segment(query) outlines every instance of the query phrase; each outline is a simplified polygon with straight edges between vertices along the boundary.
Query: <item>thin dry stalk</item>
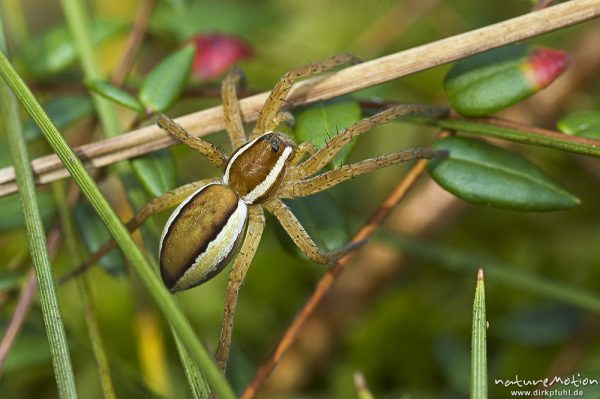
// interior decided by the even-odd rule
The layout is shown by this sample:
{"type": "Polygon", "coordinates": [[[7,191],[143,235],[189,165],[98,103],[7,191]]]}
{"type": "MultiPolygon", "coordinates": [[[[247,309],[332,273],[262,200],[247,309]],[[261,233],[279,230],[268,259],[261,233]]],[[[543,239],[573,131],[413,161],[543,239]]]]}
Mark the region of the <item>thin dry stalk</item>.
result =
{"type": "MultiPolygon", "coordinates": [[[[37,286],[33,267],[31,267],[20,293],[17,305],[0,343],[0,375],[2,375],[5,365],[11,350],[20,332],[28,314],[33,300],[35,296],[37,286]]],[[[48,250],[50,257],[54,256],[58,250],[62,241],[62,233],[60,227],[56,225],[48,234],[47,238],[48,246],[48,250]]]]}
{"type": "MultiPolygon", "coordinates": [[[[600,15],[600,2],[596,0],[574,0],[488,26],[393,54],[344,69],[336,73],[307,80],[296,85],[290,93],[288,106],[295,106],[332,98],[453,61],[500,46],[519,41],[593,18],[600,15]]],[[[174,141],[167,137],[166,133],[156,126],[149,126],[108,139],[78,147],[76,151],[81,157],[89,161],[89,167],[99,167],[172,145],[174,141]]],[[[225,129],[222,107],[218,106],[177,118],[177,122],[189,131],[199,137],[225,129]]],[[[31,163],[36,176],[52,173],[54,175],[38,180],[46,183],[66,175],[56,171],[64,169],[55,154],[36,159],[31,163]]],[[[258,112],[268,95],[266,92],[243,99],[240,104],[244,119],[248,122],[255,120],[258,112]]],[[[13,192],[14,171],[11,166],[0,170],[0,196],[13,192]]]]}
{"type": "Polygon", "coordinates": [[[36,283],[35,274],[32,267],[28,273],[28,275],[20,293],[17,305],[0,343],[0,375],[1,375],[13,345],[23,325],[30,308],[34,296],[36,291],[36,283]]]}
{"type": "Polygon", "coordinates": [[[125,49],[118,65],[115,69],[110,81],[117,86],[121,86],[124,82],[132,66],[141,44],[146,32],[147,26],[154,7],[155,0],[142,0],[138,8],[131,33],[128,38],[125,49]]]}

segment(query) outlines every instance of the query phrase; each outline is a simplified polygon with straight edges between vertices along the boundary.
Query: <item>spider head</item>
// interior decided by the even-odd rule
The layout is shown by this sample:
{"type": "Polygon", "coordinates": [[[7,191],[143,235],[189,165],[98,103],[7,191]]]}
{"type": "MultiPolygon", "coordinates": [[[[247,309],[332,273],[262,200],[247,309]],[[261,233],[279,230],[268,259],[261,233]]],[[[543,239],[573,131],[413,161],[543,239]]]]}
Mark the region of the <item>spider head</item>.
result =
{"type": "Polygon", "coordinates": [[[296,147],[294,141],[282,133],[274,132],[267,132],[239,148],[231,157],[225,168],[223,183],[230,186],[246,203],[250,204],[263,202],[272,196],[282,180],[287,166],[293,157],[296,147]]]}

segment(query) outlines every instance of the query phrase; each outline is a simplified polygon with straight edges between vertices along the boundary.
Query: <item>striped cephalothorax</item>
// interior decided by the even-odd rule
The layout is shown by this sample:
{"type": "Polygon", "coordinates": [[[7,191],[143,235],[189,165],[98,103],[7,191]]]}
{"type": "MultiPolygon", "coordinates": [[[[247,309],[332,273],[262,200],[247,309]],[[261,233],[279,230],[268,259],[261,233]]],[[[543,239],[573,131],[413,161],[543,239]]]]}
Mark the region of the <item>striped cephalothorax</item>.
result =
{"type": "MultiPolygon", "coordinates": [[[[228,356],[234,315],[239,289],[257,249],[264,227],[264,210],[272,213],[299,248],[315,263],[331,264],[357,246],[352,244],[333,252],[321,252],[282,199],[307,196],[322,191],[358,175],[412,159],[433,157],[433,152],[427,148],[410,149],[349,164],[327,171],[322,170],[342,148],[354,138],[378,125],[408,114],[433,114],[441,112],[424,106],[400,105],[363,119],[329,139],[320,149],[307,142],[296,145],[289,137],[274,131],[280,122],[293,119],[289,113],[280,111],[288,93],[295,80],[322,72],[344,63],[355,63],[355,58],[347,54],[341,54],[316,63],[300,66],[285,74],[275,86],[258,115],[256,124],[248,138],[245,133],[236,91],[239,74],[235,72],[228,74],[221,85],[225,125],[233,150],[229,158],[218,148],[210,143],[190,134],[164,114],[159,117],[158,124],[176,138],[198,151],[224,172],[220,180],[204,180],[187,184],[165,194],[148,203],[127,225],[133,231],[150,215],[177,206],[165,225],[160,244],[160,269],[164,283],[172,292],[187,289],[202,283],[214,276],[235,258],[231,269],[226,295],[223,325],[216,357],[220,367],[224,370],[228,356]]],[[[113,244],[108,244],[100,250],[105,252],[113,244]]]]}

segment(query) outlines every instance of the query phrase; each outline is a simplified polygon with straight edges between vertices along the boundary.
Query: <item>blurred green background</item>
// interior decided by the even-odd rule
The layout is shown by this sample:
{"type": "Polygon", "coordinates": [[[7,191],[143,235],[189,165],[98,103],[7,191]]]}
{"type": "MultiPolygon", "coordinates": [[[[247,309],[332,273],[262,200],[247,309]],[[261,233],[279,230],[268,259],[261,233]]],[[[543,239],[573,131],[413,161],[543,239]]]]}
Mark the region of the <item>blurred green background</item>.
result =
{"type": "MultiPolygon", "coordinates": [[[[381,231],[358,255],[267,383],[261,398],[350,398],[355,396],[352,373],[362,371],[374,395],[383,398],[465,398],[469,390],[471,313],[477,266],[486,271],[490,397],[509,397],[508,390],[493,383],[494,378],[539,378],[579,373],[600,376],[599,304],[600,300],[600,189],[600,165],[597,160],[551,150],[512,145],[581,199],[582,205],[570,211],[551,213],[522,213],[469,205],[441,191],[428,177],[423,178],[381,231]],[[537,284],[547,281],[562,289],[562,296],[537,284]],[[591,300],[586,305],[577,300],[583,296],[591,300]]],[[[283,73],[294,66],[346,51],[368,60],[520,15],[533,7],[529,1],[483,2],[471,0],[381,1],[346,2],[337,0],[237,1],[157,0],[149,28],[127,85],[135,86],[154,65],[192,35],[209,32],[235,34],[253,46],[255,56],[241,62],[249,90],[268,91],[283,73]]],[[[169,330],[134,275],[113,276],[98,268],[89,272],[98,320],[119,398],[191,397],[169,330]]],[[[240,295],[228,376],[238,393],[245,387],[313,289],[325,268],[292,256],[278,237],[274,219],[269,224],[240,295]]],[[[600,56],[598,49],[600,25],[592,21],[529,41],[571,52],[571,70],[549,88],[501,115],[548,129],[566,112],[598,109],[600,102],[600,56]]],[[[57,395],[39,306],[35,303],[0,379],[0,398],[51,398],[57,395]]],[[[19,286],[30,267],[24,229],[19,220],[15,195],[0,200],[0,333],[15,309],[19,286]]],[[[334,234],[351,234],[365,222],[410,166],[400,165],[349,181],[328,191],[343,217],[334,234]]],[[[102,397],[76,285],[71,282],[58,288],[81,398],[102,397]]],[[[59,1],[6,0],[2,5],[12,52],[17,55],[27,42],[64,22],[59,1]]],[[[216,279],[177,296],[202,341],[213,352],[218,339],[227,274],[222,272],[216,279]]],[[[442,84],[447,65],[354,93],[354,98],[447,104],[442,84]]],[[[392,123],[364,135],[355,147],[350,160],[357,160],[402,148],[429,144],[437,131],[419,125],[392,123]]],[[[219,174],[193,150],[177,145],[169,150],[176,162],[179,184],[219,174]]],[[[139,0],[93,1],[86,2],[93,17],[132,23],[139,0]]],[[[27,79],[39,97],[48,101],[82,78],[76,65],[58,76],[27,79]]],[[[127,39],[127,30],[97,48],[102,70],[107,74],[116,66],[127,39]]],[[[219,99],[189,95],[167,113],[176,117],[220,103],[219,99]]],[[[51,190],[42,187],[40,200],[48,229],[55,219],[51,190]]],[[[61,247],[52,265],[59,276],[74,267],[66,248],[61,247]]],[[[84,119],[64,132],[76,144],[91,124],[84,119]]],[[[31,158],[49,152],[40,139],[29,141],[31,158]]],[[[120,198],[109,178],[103,188],[116,204],[120,198]]],[[[318,218],[310,227],[317,237],[329,234],[318,218]]],[[[0,145],[0,167],[12,163],[5,144],[0,145]]],[[[208,137],[229,151],[224,132],[208,137]]],[[[586,391],[586,399],[600,397],[597,389],[586,391]]],[[[167,214],[155,219],[161,227],[167,214]]]]}

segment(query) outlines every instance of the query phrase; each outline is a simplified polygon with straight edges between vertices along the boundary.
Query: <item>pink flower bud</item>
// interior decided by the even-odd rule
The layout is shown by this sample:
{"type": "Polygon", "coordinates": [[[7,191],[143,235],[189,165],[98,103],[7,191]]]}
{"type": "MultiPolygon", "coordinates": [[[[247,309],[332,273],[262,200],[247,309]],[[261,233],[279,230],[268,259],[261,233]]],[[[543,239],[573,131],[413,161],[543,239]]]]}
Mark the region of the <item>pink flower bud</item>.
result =
{"type": "Polygon", "coordinates": [[[528,56],[525,64],[521,67],[525,77],[530,83],[534,89],[538,90],[547,86],[562,74],[567,67],[569,57],[567,53],[562,51],[542,47],[534,49],[528,56]]]}
{"type": "Polygon", "coordinates": [[[213,33],[206,33],[195,36],[192,40],[196,47],[196,54],[192,70],[193,76],[201,80],[210,80],[216,78],[227,70],[239,60],[251,57],[253,53],[252,49],[248,44],[236,37],[228,35],[213,33]]]}

